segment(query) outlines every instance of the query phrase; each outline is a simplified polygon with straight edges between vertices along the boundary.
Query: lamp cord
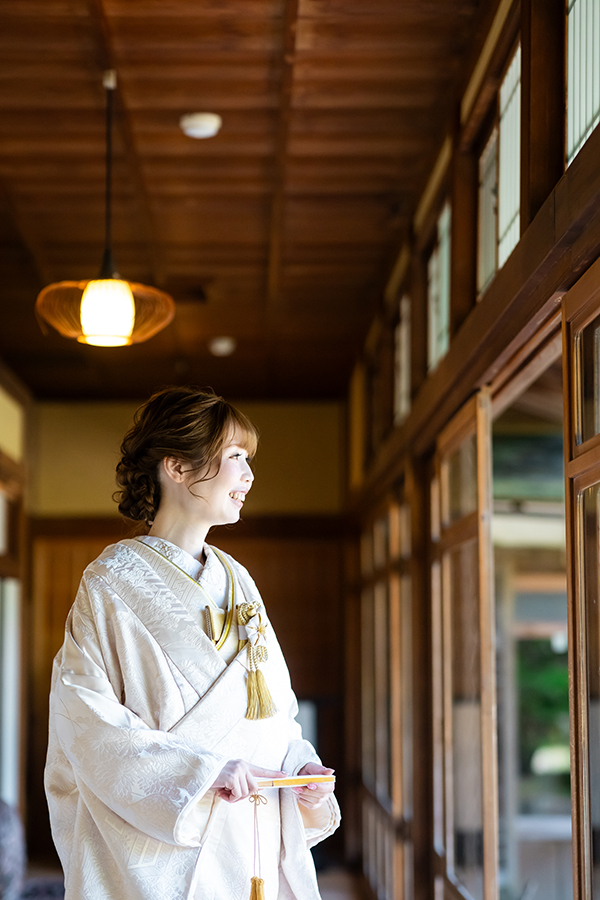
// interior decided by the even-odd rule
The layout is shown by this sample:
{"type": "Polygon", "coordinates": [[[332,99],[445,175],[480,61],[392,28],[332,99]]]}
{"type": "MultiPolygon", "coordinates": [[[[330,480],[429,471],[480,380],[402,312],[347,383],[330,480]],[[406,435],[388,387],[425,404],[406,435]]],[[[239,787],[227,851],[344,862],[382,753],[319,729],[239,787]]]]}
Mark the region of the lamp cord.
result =
{"type": "Polygon", "coordinates": [[[112,234],[111,236],[112,214],[111,202],[112,188],[112,130],[113,108],[113,89],[106,87],[106,154],[105,169],[106,173],[105,194],[105,249],[111,251],[112,234]]]}
{"type": "Polygon", "coordinates": [[[113,126],[114,94],[117,82],[115,70],[107,70],[103,75],[103,82],[106,98],[106,145],[105,168],[105,243],[100,275],[100,279],[110,279],[117,276],[116,269],[112,255],[112,182],[113,142],[112,138],[113,126]]]}

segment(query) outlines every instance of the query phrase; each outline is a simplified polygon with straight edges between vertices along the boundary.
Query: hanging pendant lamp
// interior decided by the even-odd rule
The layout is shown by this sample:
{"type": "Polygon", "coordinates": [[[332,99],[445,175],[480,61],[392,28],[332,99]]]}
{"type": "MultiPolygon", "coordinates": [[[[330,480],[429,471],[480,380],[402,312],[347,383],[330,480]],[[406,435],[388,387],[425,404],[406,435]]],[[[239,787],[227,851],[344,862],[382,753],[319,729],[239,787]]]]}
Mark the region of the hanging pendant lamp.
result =
{"type": "Polygon", "coordinates": [[[105,246],[101,268],[98,279],[87,281],[63,281],[46,286],[37,297],[36,312],[63,336],[76,339],[80,342],[101,346],[122,346],[145,341],[167,326],[174,316],[174,301],[168,294],[153,287],[122,280],[116,270],[112,254],[112,128],[114,91],[116,87],[116,73],[112,70],[104,72],[103,83],[106,94],[106,169],[105,246]]]}

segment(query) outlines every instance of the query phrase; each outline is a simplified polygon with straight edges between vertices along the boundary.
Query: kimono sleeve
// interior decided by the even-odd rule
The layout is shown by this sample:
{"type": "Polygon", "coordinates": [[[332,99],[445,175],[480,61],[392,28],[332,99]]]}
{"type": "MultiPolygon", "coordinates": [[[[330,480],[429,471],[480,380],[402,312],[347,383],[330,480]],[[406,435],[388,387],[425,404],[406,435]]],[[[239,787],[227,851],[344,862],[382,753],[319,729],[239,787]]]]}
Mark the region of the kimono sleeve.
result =
{"type": "MultiPolygon", "coordinates": [[[[226,760],[171,733],[154,729],[120,702],[109,679],[103,653],[105,646],[99,636],[98,609],[92,607],[86,586],[83,581],[77,599],[67,621],[64,646],[56,658],[50,712],[57,739],[72,768],[75,783],[135,828],[146,835],[167,843],[191,847],[200,845],[212,803],[201,802],[226,760]]],[[[49,756],[47,769],[51,769],[52,761],[49,756]]]]}

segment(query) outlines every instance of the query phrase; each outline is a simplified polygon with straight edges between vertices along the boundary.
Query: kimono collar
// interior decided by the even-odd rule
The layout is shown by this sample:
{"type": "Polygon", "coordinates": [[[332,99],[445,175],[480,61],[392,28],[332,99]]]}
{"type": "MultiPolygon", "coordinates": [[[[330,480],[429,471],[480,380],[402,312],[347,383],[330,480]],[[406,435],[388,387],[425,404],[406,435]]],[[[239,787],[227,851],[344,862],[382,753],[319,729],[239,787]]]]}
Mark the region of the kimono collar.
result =
{"type": "Polygon", "coordinates": [[[221,562],[214,551],[208,544],[204,544],[204,555],[207,563],[202,563],[191,554],[169,541],[152,535],[142,536],[136,539],[147,544],[175,565],[198,583],[219,608],[226,607],[228,598],[228,581],[227,574],[221,562]]]}

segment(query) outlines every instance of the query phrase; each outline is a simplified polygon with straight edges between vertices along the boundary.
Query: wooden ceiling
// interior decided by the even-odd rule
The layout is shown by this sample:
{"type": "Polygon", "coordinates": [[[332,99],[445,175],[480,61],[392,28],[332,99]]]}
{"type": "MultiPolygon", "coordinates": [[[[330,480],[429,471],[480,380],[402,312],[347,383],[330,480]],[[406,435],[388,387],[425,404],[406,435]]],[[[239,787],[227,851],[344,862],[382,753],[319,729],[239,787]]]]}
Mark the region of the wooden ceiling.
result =
{"type": "Polygon", "coordinates": [[[146,396],[157,385],[185,381],[210,386],[232,398],[323,398],[344,396],[349,372],[440,145],[456,85],[487,0],[303,0],[0,0],[0,356],[40,398],[104,399],[146,396]],[[119,83],[115,139],[114,252],[122,277],[157,285],[173,294],[177,309],[174,323],[148,343],[121,349],[89,348],[41,330],[33,311],[38,289],[50,282],[94,277],[99,269],[103,244],[104,180],[104,95],[100,77],[106,68],[116,68],[119,83]],[[221,133],[209,140],[190,140],[177,127],[181,114],[197,111],[217,112],[224,118],[221,133]],[[206,341],[221,334],[234,336],[239,346],[233,357],[211,356],[206,341]]]}

